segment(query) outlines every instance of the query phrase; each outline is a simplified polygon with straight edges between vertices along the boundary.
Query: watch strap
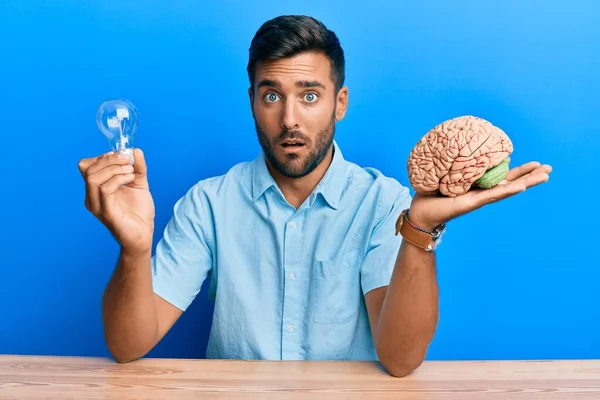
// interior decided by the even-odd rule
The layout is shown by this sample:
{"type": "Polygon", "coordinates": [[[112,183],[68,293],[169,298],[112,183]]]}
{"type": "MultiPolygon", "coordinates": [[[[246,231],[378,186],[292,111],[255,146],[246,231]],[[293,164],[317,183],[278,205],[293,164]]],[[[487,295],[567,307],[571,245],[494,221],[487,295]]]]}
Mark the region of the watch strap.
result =
{"type": "Polygon", "coordinates": [[[433,251],[436,247],[441,234],[445,228],[444,224],[438,226],[434,232],[429,232],[417,227],[410,222],[408,218],[408,209],[402,211],[396,223],[396,235],[400,234],[406,241],[426,251],[433,251]]]}

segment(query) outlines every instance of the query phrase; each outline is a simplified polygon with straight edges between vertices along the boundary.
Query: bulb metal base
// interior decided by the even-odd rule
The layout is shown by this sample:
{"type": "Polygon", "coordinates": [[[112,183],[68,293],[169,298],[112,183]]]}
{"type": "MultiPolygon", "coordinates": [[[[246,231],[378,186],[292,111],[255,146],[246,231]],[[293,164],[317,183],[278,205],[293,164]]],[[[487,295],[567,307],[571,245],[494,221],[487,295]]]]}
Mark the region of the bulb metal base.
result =
{"type": "Polygon", "coordinates": [[[135,161],[134,153],[133,148],[126,148],[118,151],[120,154],[124,154],[128,155],[130,159],[129,162],[130,165],[134,165],[135,161]]]}

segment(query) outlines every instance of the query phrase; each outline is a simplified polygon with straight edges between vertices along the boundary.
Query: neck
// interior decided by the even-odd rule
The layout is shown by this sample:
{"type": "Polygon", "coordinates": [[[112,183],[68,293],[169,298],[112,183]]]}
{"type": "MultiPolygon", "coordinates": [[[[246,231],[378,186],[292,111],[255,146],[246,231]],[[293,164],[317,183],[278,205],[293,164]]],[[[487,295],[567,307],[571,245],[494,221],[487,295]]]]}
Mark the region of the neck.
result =
{"type": "Polygon", "coordinates": [[[297,209],[307,199],[324,176],[332,161],[333,157],[333,144],[328,151],[327,154],[320,164],[309,174],[301,178],[291,178],[285,176],[278,172],[267,160],[267,165],[270,172],[281,191],[288,202],[297,209]]]}

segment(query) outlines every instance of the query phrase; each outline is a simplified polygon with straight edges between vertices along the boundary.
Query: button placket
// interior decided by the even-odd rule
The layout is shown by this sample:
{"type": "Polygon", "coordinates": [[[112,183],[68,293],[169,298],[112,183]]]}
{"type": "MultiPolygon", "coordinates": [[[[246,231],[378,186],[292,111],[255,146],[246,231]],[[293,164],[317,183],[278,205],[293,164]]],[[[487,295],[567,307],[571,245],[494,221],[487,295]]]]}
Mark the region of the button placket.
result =
{"type": "Polygon", "coordinates": [[[295,359],[299,357],[300,345],[297,333],[298,327],[299,309],[301,306],[301,298],[300,293],[302,289],[301,282],[298,278],[297,273],[302,260],[303,237],[301,216],[304,213],[300,212],[292,217],[286,224],[284,234],[284,263],[283,267],[284,277],[284,290],[282,322],[282,341],[281,345],[282,353],[282,359],[295,359]]]}

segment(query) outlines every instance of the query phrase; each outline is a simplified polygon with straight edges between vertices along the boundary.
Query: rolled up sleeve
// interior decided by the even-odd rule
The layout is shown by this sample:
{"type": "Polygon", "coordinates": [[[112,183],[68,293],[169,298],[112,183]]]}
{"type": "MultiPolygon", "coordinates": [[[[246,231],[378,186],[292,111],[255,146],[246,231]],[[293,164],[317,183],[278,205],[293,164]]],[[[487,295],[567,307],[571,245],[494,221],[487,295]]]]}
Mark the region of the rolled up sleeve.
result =
{"type": "Polygon", "coordinates": [[[377,221],[370,238],[366,254],[360,269],[362,293],[365,294],[374,289],[389,285],[402,240],[401,236],[395,234],[396,222],[401,211],[409,207],[412,200],[409,189],[394,181],[382,191],[377,208],[377,221]]]}
{"type": "Polygon", "coordinates": [[[187,309],[199,292],[212,267],[212,257],[207,233],[208,213],[204,205],[202,192],[200,185],[195,185],[181,198],[175,203],[173,215],[165,228],[163,236],[157,245],[155,253],[152,259],[152,268],[153,290],[159,296],[183,311],[187,309]]]}

